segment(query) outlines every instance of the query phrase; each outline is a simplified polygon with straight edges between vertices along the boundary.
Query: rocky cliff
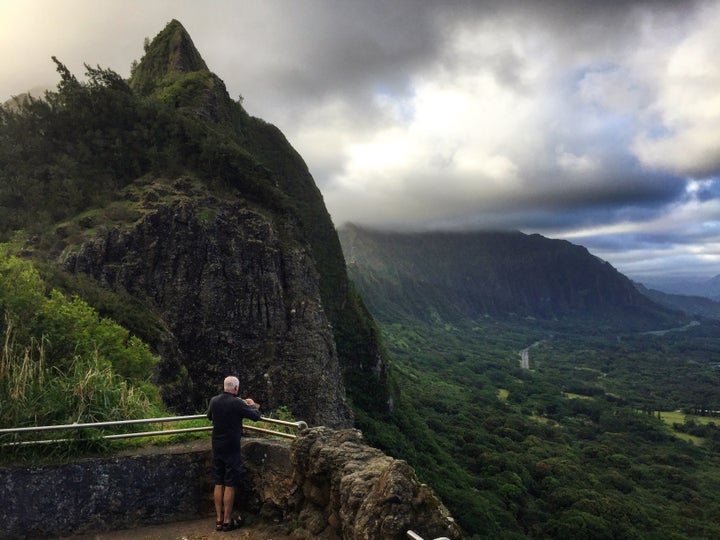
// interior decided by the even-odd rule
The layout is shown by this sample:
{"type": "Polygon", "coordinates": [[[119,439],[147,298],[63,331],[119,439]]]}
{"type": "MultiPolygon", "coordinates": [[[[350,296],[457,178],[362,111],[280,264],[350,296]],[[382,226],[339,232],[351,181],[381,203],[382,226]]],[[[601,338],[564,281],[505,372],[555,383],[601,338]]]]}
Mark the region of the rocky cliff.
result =
{"type": "MultiPolygon", "coordinates": [[[[336,427],[352,425],[352,415],[346,401],[346,391],[357,406],[385,408],[388,394],[385,367],[375,327],[359,297],[351,291],[337,234],[308,168],[277,128],[249,115],[238,102],[230,98],[222,80],[210,71],[180,22],[172,21],[146,47],[144,57],[133,66],[130,82],[109,70],[88,68],[88,83],[81,83],[56,59],[62,81],[44,102],[29,103],[29,110],[3,116],[5,132],[23,134],[24,146],[0,145],[0,154],[7,158],[0,166],[0,236],[7,240],[19,230],[29,231],[21,254],[58,265],[68,274],[90,277],[96,285],[117,295],[116,305],[131,297],[153,321],[151,330],[106,303],[96,307],[147,340],[162,356],[157,376],[164,400],[178,411],[201,411],[226,374],[238,374],[244,394],[253,396],[268,410],[286,404],[297,418],[336,427]]],[[[67,293],[81,293],[70,279],[57,278],[67,293]]]]}
{"type": "Polygon", "coordinates": [[[342,379],[333,334],[320,297],[317,270],[306,244],[286,235],[292,232],[292,223],[279,224],[241,201],[218,201],[190,182],[181,179],[164,188],[167,197],[160,204],[149,190],[137,203],[144,211],[144,216],[131,226],[106,228],[63,255],[63,267],[72,273],[86,273],[113,290],[124,290],[156,307],[169,334],[159,345],[162,359],[159,378],[166,400],[184,409],[198,408],[227,373],[237,373],[243,382],[243,389],[270,411],[284,404],[314,423],[341,427],[350,423],[350,414],[344,402],[342,379]],[[182,366],[187,372],[187,381],[170,385],[182,366]],[[169,192],[178,200],[172,204],[167,203],[169,192]]]}

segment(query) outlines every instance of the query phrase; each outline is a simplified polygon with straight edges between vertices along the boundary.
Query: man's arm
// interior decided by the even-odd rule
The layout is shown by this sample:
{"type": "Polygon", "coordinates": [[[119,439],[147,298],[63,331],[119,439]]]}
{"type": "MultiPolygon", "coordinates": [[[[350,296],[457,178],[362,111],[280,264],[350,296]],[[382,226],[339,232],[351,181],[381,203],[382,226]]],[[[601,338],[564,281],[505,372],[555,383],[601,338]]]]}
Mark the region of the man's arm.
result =
{"type": "Polygon", "coordinates": [[[260,420],[261,416],[259,409],[260,405],[255,402],[250,398],[249,398],[239,400],[243,403],[243,416],[249,419],[256,421],[260,420]]]}

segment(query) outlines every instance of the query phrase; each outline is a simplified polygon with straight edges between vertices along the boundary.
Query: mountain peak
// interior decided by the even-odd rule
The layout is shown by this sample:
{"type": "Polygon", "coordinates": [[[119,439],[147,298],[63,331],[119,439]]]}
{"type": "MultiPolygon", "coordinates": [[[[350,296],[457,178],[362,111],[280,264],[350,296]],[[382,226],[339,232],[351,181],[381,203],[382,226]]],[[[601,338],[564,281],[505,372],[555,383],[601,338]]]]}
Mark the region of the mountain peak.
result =
{"type": "Polygon", "coordinates": [[[169,76],[209,70],[206,64],[183,25],[173,18],[166,26],[145,48],[145,55],[133,70],[131,85],[143,94],[149,94],[158,86],[161,81],[169,76]]]}
{"type": "Polygon", "coordinates": [[[139,63],[133,66],[130,84],[134,91],[143,96],[151,96],[183,113],[218,124],[232,122],[243,110],[239,104],[232,101],[222,80],[211,72],[193,43],[191,37],[180,22],[174,19],[145,47],[145,54],[139,63]]]}

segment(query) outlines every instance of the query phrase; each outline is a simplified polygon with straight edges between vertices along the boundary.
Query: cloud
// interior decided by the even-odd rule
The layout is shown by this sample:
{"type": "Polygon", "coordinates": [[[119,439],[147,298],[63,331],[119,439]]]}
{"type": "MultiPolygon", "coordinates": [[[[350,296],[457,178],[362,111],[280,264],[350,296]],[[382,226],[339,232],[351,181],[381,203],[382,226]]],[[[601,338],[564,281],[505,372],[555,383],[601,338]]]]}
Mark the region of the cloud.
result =
{"type": "Polygon", "coordinates": [[[707,5],[697,14],[693,31],[685,36],[658,60],[659,69],[655,80],[651,81],[656,94],[648,109],[650,121],[645,124],[635,140],[632,149],[646,166],[692,176],[706,176],[720,172],[720,142],[715,134],[720,130],[720,98],[716,90],[720,87],[720,66],[716,61],[720,52],[720,37],[716,31],[720,21],[720,4],[707,5]]]}
{"type": "MultiPolygon", "coordinates": [[[[498,225],[526,228],[540,215],[561,212],[567,217],[602,219],[602,213],[588,214],[589,209],[603,207],[606,218],[614,213],[606,211],[611,205],[632,207],[644,203],[666,203],[683,190],[683,179],[663,173],[648,174],[626,147],[634,135],[632,117],[643,93],[629,85],[613,94],[592,92],[620,76],[622,68],[607,69],[607,59],[601,55],[596,60],[599,66],[557,66],[558,57],[566,54],[546,31],[533,31],[532,21],[513,18],[506,26],[495,20],[480,20],[475,27],[465,21],[450,35],[439,54],[411,77],[408,94],[382,97],[376,105],[384,108],[390,124],[344,146],[343,169],[334,173],[325,187],[326,198],[337,220],[423,227],[430,223],[489,223],[494,216],[498,225]],[[598,78],[602,84],[591,84],[598,78]]],[[[312,156],[312,147],[303,152],[312,156]]]]}
{"type": "Polygon", "coordinates": [[[718,180],[711,179],[704,181],[692,181],[687,185],[684,195],[655,215],[649,215],[644,219],[627,220],[618,219],[607,225],[583,229],[579,228],[565,236],[572,241],[584,245],[597,255],[612,261],[622,271],[639,279],[656,277],[665,274],[679,274],[707,276],[717,275],[720,264],[720,197],[708,196],[708,192],[718,192],[718,180]]]}
{"type": "MultiPolygon", "coordinates": [[[[708,237],[719,217],[712,204],[714,189],[702,189],[693,201],[687,200],[687,190],[694,180],[714,171],[715,127],[713,113],[715,68],[685,66],[689,59],[706,59],[713,50],[715,18],[709,18],[708,7],[684,17],[673,9],[648,10],[640,3],[623,18],[618,10],[598,14],[597,19],[582,18],[538,26],[534,14],[519,10],[494,18],[446,22],[449,32],[433,57],[411,74],[407,92],[393,96],[384,95],[374,103],[389,124],[344,140],[342,170],[329,168],[320,182],[336,222],[351,221],[402,228],[457,227],[488,227],[515,228],[566,237],[591,244],[599,238],[585,232],[593,228],[615,235],[617,252],[602,252],[623,261],[623,247],[637,249],[641,261],[651,252],[663,263],[686,264],[688,256],[702,258],[702,271],[711,271],[717,244],[708,237]],[[687,80],[686,72],[694,70],[703,82],[694,90],[687,80]],[[708,241],[703,248],[688,244],[680,235],[692,232],[696,242],[708,241]],[[563,24],[572,29],[559,40],[550,28],[563,24]],[[680,92],[691,92],[693,107],[678,102],[680,92]],[[660,243],[658,231],[675,241],[672,248],[660,243]],[[655,242],[659,249],[648,250],[636,243],[638,238],[649,245],[655,242]],[[671,115],[680,115],[681,121],[670,123],[671,115]],[[704,23],[696,35],[694,24],[704,23]],[[684,254],[667,258],[669,252],[684,254]]],[[[302,146],[302,128],[295,136],[302,146]]],[[[310,147],[302,155],[314,155],[310,147]]]]}
{"type": "Polygon", "coordinates": [[[706,271],[714,264],[717,242],[720,111],[720,37],[720,2],[550,0],[541,2],[502,0],[401,0],[334,3],[327,0],[243,0],[126,2],[97,4],[88,0],[7,1],[0,3],[0,62],[4,67],[0,96],[58,80],[49,56],[55,54],[74,71],[82,74],[82,63],[101,64],[128,76],[130,63],[141,56],[143,37],[154,37],[172,17],[184,24],[210,68],[223,78],[232,97],[242,94],[247,111],[279,126],[309,165],[336,225],[346,221],[398,228],[509,228],[567,238],[601,250],[601,255],[632,270],[659,262],[684,264],[694,256],[706,271]]]}

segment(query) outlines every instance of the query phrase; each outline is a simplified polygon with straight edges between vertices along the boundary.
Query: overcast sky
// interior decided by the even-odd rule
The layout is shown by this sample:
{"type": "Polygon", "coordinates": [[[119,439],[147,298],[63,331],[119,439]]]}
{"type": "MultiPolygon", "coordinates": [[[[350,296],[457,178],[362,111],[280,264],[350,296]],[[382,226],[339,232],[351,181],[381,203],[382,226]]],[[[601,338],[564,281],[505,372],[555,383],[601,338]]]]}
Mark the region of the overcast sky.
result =
{"type": "Polygon", "coordinates": [[[132,61],[142,56],[144,37],[152,38],[174,17],[184,25],[211,70],[224,80],[232,97],[243,96],[247,112],[277,125],[306,160],[337,227],[346,222],[393,228],[497,228],[533,232],[583,245],[630,277],[648,282],[653,275],[692,274],[710,277],[720,272],[720,2],[644,2],[580,0],[555,1],[305,0],[182,1],[178,0],[0,0],[0,100],[39,86],[54,87],[58,80],[50,55],[55,55],[80,77],[84,63],[109,67],[127,77],[132,61]]]}

